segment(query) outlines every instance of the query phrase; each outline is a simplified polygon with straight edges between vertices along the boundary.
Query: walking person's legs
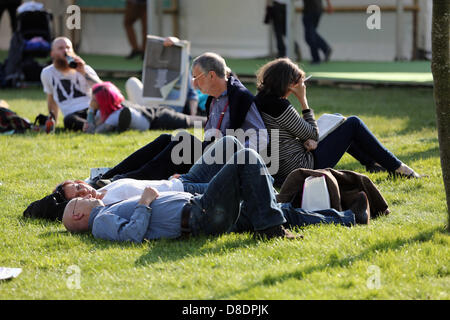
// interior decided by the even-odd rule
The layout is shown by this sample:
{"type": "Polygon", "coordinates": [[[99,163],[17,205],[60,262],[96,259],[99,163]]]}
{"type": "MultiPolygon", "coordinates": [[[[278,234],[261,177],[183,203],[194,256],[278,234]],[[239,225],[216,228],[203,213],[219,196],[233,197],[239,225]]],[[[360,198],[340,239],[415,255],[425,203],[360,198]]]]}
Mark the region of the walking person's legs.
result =
{"type": "Polygon", "coordinates": [[[142,53],[138,45],[135,31],[133,26],[139,17],[140,13],[139,6],[131,1],[127,1],[126,4],[125,13],[123,23],[126,32],[127,38],[131,47],[132,51],[127,57],[128,60],[142,53]]]}

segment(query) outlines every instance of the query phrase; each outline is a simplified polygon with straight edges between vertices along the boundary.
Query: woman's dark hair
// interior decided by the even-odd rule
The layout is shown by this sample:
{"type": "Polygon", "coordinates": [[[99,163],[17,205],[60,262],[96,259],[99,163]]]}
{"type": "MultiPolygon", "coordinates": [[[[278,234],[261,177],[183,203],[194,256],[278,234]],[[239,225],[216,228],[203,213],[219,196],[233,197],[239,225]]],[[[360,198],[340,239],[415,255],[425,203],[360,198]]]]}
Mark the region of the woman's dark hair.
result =
{"type": "Polygon", "coordinates": [[[257,91],[266,94],[272,94],[279,97],[284,97],[287,93],[290,86],[299,82],[305,73],[294,63],[288,58],[280,58],[269,62],[260,68],[257,72],[257,91]]]}

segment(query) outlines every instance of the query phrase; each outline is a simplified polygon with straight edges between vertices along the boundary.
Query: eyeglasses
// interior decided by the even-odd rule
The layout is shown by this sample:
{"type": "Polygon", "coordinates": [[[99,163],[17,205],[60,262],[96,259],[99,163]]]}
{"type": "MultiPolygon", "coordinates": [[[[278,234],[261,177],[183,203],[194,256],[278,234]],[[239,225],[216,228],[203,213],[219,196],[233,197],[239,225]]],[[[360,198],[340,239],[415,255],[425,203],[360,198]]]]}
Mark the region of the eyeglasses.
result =
{"type": "Polygon", "coordinates": [[[204,72],[203,74],[202,72],[201,74],[197,76],[193,76],[192,79],[193,83],[196,79],[197,80],[203,76],[205,76],[204,72]]]}
{"type": "Polygon", "coordinates": [[[79,198],[77,198],[74,205],[72,215],[73,217],[75,210],[78,199],[79,198]]]}

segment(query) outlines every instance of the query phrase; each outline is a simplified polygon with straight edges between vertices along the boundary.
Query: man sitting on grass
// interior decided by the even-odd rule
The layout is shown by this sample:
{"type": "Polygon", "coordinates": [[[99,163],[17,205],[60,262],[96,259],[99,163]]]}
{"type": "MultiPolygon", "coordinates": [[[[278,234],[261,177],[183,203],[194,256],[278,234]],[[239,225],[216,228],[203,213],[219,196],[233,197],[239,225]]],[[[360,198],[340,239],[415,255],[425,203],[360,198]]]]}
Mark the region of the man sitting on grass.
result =
{"type": "Polygon", "coordinates": [[[292,239],[297,237],[285,229],[283,225],[292,226],[300,226],[317,223],[336,223],[349,226],[355,224],[355,220],[368,222],[367,199],[363,192],[350,210],[340,212],[330,209],[316,212],[316,213],[294,208],[289,204],[277,204],[272,184],[273,180],[260,156],[252,149],[243,149],[233,154],[233,159],[225,164],[209,183],[203,195],[194,195],[184,192],[160,192],[148,186],[140,196],[108,205],[90,195],[85,197],[72,199],[64,209],[63,224],[69,232],[91,232],[94,237],[108,240],[141,242],[145,239],[176,238],[185,235],[217,235],[231,231],[250,231],[267,238],[279,237],[292,239]]]}
{"type": "Polygon", "coordinates": [[[74,53],[71,41],[65,37],[58,37],[53,41],[51,49],[51,56],[53,63],[42,70],[41,75],[41,80],[44,90],[47,95],[48,112],[54,115],[56,121],[58,118],[58,111],[60,108],[64,116],[64,126],[66,129],[78,131],[82,130],[83,126],[87,121],[87,112],[91,97],[91,87],[96,83],[101,82],[95,71],[90,66],[86,65],[84,61],[74,53]]]}

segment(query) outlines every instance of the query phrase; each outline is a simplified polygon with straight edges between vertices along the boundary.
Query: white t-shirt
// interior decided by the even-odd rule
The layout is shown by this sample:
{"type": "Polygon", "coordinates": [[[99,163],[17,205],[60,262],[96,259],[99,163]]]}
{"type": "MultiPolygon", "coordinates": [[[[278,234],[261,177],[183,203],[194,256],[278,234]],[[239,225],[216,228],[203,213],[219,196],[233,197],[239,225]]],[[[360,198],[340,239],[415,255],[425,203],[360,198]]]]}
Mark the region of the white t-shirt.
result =
{"type": "MultiPolygon", "coordinates": [[[[84,76],[77,72],[71,72],[67,74],[63,74],[53,66],[53,64],[43,69],[41,73],[41,81],[43,85],[44,91],[47,94],[51,94],[53,97],[64,116],[66,116],[72,113],[83,110],[89,107],[91,96],[91,89],[84,76]]],[[[86,65],[85,66],[86,73],[90,75],[94,79],[99,79],[96,73],[90,66],[86,65]]]]}
{"type": "Polygon", "coordinates": [[[107,191],[105,197],[102,199],[105,205],[128,199],[132,197],[138,196],[142,195],[143,192],[146,187],[153,187],[160,192],[173,191],[184,192],[184,188],[182,183],[180,179],[164,180],[140,180],[130,179],[126,178],[115,181],[98,190],[98,192],[107,191]]]}

